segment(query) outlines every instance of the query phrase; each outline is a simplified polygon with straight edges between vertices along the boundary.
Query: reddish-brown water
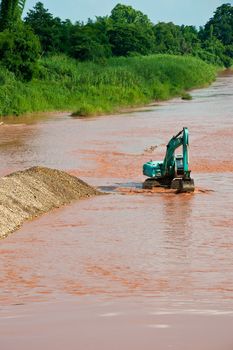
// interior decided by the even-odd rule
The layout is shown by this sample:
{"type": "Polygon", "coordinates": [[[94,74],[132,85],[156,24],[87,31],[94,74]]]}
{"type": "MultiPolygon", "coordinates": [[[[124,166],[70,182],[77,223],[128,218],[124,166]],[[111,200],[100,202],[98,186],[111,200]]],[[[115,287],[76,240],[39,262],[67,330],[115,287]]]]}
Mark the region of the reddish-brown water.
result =
{"type": "Polygon", "coordinates": [[[233,129],[232,125],[233,107],[233,75],[229,73],[218,78],[217,82],[207,89],[194,91],[192,101],[174,100],[146,110],[122,115],[85,119],[72,118],[65,115],[34,120],[27,122],[0,126],[0,175],[35,165],[41,165],[63,169],[108,192],[108,195],[81,201],[54,211],[34,221],[26,223],[19,231],[0,242],[0,347],[4,350],[25,349],[91,349],[100,350],[115,349],[229,350],[233,350],[233,215],[233,129]],[[170,191],[159,190],[154,193],[140,190],[142,181],[141,168],[144,161],[163,158],[167,141],[184,126],[189,126],[191,166],[197,189],[194,194],[177,195],[170,191]],[[150,146],[157,146],[151,154],[150,146]]]}

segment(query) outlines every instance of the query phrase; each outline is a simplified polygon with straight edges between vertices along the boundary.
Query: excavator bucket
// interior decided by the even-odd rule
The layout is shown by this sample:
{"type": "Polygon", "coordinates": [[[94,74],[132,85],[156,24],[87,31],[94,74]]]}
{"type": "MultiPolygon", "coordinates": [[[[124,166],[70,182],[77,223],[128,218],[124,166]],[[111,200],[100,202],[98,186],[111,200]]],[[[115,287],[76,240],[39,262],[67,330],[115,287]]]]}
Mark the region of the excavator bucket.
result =
{"type": "Polygon", "coordinates": [[[185,193],[189,193],[194,192],[195,189],[194,180],[192,179],[188,180],[182,180],[180,190],[179,188],[178,192],[185,193]]]}
{"type": "Polygon", "coordinates": [[[173,189],[177,189],[177,192],[180,193],[189,193],[194,192],[195,189],[194,180],[190,178],[187,179],[183,178],[176,178],[172,180],[171,187],[173,189]]]}

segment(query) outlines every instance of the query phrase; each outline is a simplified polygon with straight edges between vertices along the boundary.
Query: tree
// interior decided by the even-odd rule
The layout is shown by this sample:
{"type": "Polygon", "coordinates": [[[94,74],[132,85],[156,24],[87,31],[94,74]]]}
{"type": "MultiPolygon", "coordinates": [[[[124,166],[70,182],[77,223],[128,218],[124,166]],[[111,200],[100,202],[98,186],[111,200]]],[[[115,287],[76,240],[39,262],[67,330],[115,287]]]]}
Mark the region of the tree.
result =
{"type": "Polygon", "coordinates": [[[70,43],[72,30],[74,26],[70,20],[69,19],[65,19],[67,20],[60,22],[59,26],[60,26],[59,34],[59,38],[58,43],[56,50],[66,54],[69,54],[70,50],[71,42],[70,43]]]}
{"type": "Polygon", "coordinates": [[[112,9],[110,18],[114,23],[123,24],[136,24],[140,26],[152,28],[152,24],[147,15],[144,14],[140,11],[136,10],[132,7],[121,4],[118,4],[112,9]]]}
{"type": "Polygon", "coordinates": [[[29,27],[24,25],[23,23],[19,23],[13,27],[4,31],[0,33],[0,60],[5,67],[9,70],[15,73],[15,75],[19,78],[27,81],[31,80],[37,68],[37,63],[40,53],[40,44],[38,39],[33,33],[29,27]]]}
{"type": "Polygon", "coordinates": [[[181,42],[181,53],[184,54],[195,54],[195,51],[199,49],[201,45],[200,39],[199,38],[197,29],[193,26],[187,26],[183,25],[180,27],[182,39],[181,42]]]}
{"type": "Polygon", "coordinates": [[[92,60],[97,61],[111,56],[112,54],[111,47],[104,26],[104,24],[99,21],[95,22],[90,21],[85,25],[76,24],[73,28],[70,40],[71,47],[70,52],[73,57],[83,61],[84,60],[92,60]]]}
{"type": "Polygon", "coordinates": [[[198,37],[198,32],[194,26],[178,26],[171,22],[168,23],[160,22],[153,27],[155,38],[155,51],[158,53],[181,54],[192,54],[195,49],[200,46],[200,41],[198,37]]]}
{"type": "Polygon", "coordinates": [[[134,24],[115,24],[109,32],[108,32],[110,44],[111,44],[112,48],[113,55],[120,56],[125,56],[132,55],[136,54],[147,55],[153,52],[154,36],[153,38],[152,33],[149,33],[141,28],[141,30],[134,24]]]}
{"type": "Polygon", "coordinates": [[[3,0],[1,1],[0,10],[0,30],[2,31],[9,28],[17,22],[20,21],[21,17],[26,1],[27,0],[3,0]]]}
{"type": "MultiPolygon", "coordinates": [[[[214,36],[212,36],[212,38],[203,42],[202,44],[202,48],[205,52],[210,59],[208,59],[209,62],[214,64],[223,65],[226,67],[230,67],[231,65],[231,59],[226,54],[226,50],[222,42],[219,40],[214,36]]],[[[205,54],[203,57],[201,57],[204,61],[205,59],[205,54]]]]}
{"type": "Polygon", "coordinates": [[[140,54],[145,55],[149,54],[153,52],[154,43],[154,39],[153,26],[151,22],[146,15],[145,15],[140,11],[136,10],[130,6],[118,4],[113,9],[109,18],[109,25],[108,34],[110,43],[112,47],[113,54],[119,56],[125,56],[133,54],[140,54]]]}
{"type": "Polygon", "coordinates": [[[153,31],[154,29],[155,41],[155,50],[157,53],[161,53],[178,54],[181,52],[181,46],[182,36],[181,31],[179,26],[174,24],[171,22],[168,23],[160,22],[154,26],[153,31]]]}
{"type": "Polygon", "coordinates": [[[205,26],[200,28],[199,34],[198,34],[201,41],[201,49],[198,53],[199,57],[208,61],[215,64],[221,64],[228,68],[232,65],[233,51],[233,7],[229,4],[224,4],[219,7],[216,10],[213,17],[207,22],[205,26]]]}
{"type": "Polygon", "coordinates": [[[213,17],[207,22],[201,34],[206,39],[210,38],[212,34],[213,35],[217,38],[225,45],[232,45],[233,43],[233,7],[229,4],[224,4],[219,7],[216,10],[213,17]]]}
{"type": "Polygon", "coordinates": [[[38,36],[40,40],[43,53],[53,53],[57,52],[62,51],[62,47],[64,47],[64,43],[62,41],[64,38],[64,33],[63,29],[69,29],[71,23],[69,21],[63,22],[58,17],[54,18],[52,14],[48,12],[48,10],[44,8],[44,6],[41,2],[37,2],[33,9],[28,12],[25,18],[25,23],[29,25],[33,29],[34,33],[38,36]]]}
{"type": "Polygon", "coordinates": [[[0,61],[7,69],[15,73],[18,78],[25,80],[30,80],[35,72],[37,67],[37,62],[40,52],[40,46],[38,38],[33,33],[29,27],[25,26],[21,20],[21,16],[25,5],[26,0],[2,0],[0,8],[0,61]]]}

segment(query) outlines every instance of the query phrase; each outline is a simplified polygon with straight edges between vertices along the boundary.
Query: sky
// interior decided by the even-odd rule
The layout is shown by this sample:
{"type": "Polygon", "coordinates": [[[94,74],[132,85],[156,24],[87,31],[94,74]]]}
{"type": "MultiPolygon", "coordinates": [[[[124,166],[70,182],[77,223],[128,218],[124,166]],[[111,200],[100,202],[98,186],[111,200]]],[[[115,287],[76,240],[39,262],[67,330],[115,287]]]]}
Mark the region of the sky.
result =
{"type": "Polygon", "coordinates": [[[224,1],[218,0],[130,0],[126,1],[114,0],[27,0],[26,5],[25,13],[30,9],[39,1],[43,3],[46,9],[55,16],[57,16],[64,20],[68,18],[73,22],[78,21],[86,22],[87,18],[95,19],[95,16],[102,16],[109,15],[116,4],[120,3],[131,6],[136,9],[141,11],[149,17],[151,21],[155,24],[160,21],[168,22],[172,22],[179,25],[183,24],[188,25],[194,25],[197,27],[204,25],[213,14],[217,7],[225,3],[229,3],[233,6],[233,0],[224,1]]]}

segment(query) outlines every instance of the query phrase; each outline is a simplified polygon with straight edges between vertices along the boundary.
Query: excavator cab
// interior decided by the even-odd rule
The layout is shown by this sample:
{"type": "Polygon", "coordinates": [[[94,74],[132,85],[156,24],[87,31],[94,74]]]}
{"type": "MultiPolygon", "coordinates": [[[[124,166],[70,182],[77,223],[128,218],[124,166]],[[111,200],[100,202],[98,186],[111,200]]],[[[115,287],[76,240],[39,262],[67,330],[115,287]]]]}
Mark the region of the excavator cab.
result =
{"type": "Polygon", "coordinates": [[[179,154],[175,156],[175,162],[176,172],[177,176],[181,176],[182,175],[183,177],[184,173],[184,168],[183,155],[179,154]]]}

